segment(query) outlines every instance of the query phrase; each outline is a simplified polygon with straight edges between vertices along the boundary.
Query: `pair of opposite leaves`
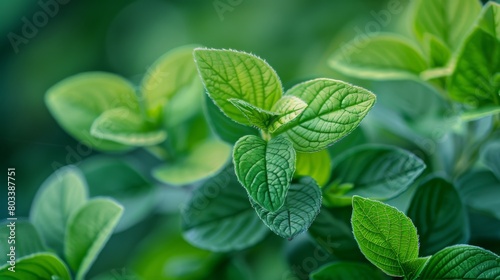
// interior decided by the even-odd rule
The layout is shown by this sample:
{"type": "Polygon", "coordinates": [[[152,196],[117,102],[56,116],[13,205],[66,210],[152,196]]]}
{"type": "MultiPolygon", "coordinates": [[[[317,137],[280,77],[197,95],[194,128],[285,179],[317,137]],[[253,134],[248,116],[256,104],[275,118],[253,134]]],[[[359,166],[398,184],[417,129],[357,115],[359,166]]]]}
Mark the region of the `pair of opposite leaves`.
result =
{"type": "Polygon", "coordinates": [[[315,79],[298,84],[287,91],[284,96],[281,83],[276,73],[265,61],[251,54],[229,50],[219,50],[198,48],[193,51],[197,67],[209,96],[224,114],[234,121],[244,125],[256,127],[261,130],[262,138],[252,135],[243,136],[235,144],[233,155],[236,175],[248,194],[257,205],[270,212],[275,212],[281,209],[286,202],[286,198],[295,169],[296,151],[310,153],[322,150],[353,131],[375,103],[375,96],[367,90],[333,79],[315,79]]]}

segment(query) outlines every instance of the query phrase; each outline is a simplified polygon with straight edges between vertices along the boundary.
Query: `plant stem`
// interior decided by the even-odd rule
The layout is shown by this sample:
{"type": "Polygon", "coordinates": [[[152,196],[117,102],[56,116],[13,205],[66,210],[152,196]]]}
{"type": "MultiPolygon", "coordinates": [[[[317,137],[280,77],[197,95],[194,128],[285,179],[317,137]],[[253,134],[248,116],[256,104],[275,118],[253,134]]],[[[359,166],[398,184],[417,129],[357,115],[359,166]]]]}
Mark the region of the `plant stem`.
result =
{"type": "Polygon", "coordinates": [[[270,133],[267,132],[269,131],[261,130],[261,135],[264,140],[268,142],[269,141],[270,141],[272,137],[270,133]]]}

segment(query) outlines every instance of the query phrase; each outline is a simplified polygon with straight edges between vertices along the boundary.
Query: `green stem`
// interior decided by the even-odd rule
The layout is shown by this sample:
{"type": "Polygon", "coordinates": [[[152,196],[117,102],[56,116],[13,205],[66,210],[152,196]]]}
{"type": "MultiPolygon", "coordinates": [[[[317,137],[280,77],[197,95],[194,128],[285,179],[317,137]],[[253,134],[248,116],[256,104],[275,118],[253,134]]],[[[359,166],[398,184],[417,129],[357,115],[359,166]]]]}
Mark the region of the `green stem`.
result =
{"type": "Polygon", "coordinates": [[[272,137],[270,133],[267,132],[269,131],[261,130],[261,136],[264,140],[268,142],[269,141],[270,141],[272,137]]]}

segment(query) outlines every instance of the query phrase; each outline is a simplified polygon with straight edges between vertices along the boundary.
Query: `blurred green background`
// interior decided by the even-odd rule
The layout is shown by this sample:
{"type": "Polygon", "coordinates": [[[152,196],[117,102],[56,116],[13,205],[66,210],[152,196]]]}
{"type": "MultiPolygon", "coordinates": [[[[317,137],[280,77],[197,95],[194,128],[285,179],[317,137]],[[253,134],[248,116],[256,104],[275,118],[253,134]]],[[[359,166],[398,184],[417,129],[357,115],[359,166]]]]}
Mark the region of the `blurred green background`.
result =
{"type": "MultiPolygon", "coordinates": [[[[2,0],[0,4],[0,31],[2,38],[0,49],[1,134],[2,168],[16,167],[18,216],[28,216],[31,202],[39,186],[58,166],[70,164],[78,165],[95,154],[82,156],[75,152],[79,143],[63,131],[48,112],[44,102],[45,91],[55,83],[74,74],[87,71],[106,71],[118,74],[137,82],[154,60],[172,48],[188,44],[196,44],[216,48],[229,48],[250,52],[266,59],[282,79],[285,89],[302,80],[321,76],[349,80],[329,70],[326,63],[329,55],[355,36],[371,31],[396,30],[401,33],[408,33],[410,29],[402,24],[410,0],[352,0],[348,1],[316,0],[311,1],[287,0],[207,0],[201,1],[124,0],[120,1],[76,0],[58,0],[31,1],[27,0],[2,0]],[[384,17],[381,13],[391,2],[399,5],[401,12],[384,17]],[[33,33],[19,41],[27,22],[39,22],[33,33]],[[45,9],[48,3],[56,3],[57,10],[52,6],[52,14],[48,15],[45,9]]],[[[151,271],[187,267],[195,263],[201,269],[222,266],[227,279],[236,279],[241,271],[251,270],[252,279],[278,279],[289,269],[284,257],[280,260],[277,255],[296,255],[282,250],[283,240],[271,234],[264,242],[245,255],[221,256],[195,249],[178,238],[179,223],[176,214],[167,214],[178,212],[178,203],[186,197],[187,191],[179,191],[163,202],[164,207],[139,224],[114,236],[100,256],[89,276],[94,276],[107,271],[113,274],[126,276],[134,270],[151,271]],[[190,258],[178,258],[168,265],[163,261],[173,255],[191,251],[190,258]],[[199,262],[192,256],[197,256],[204,261],[199,262]]],[[[148,158],[139,152],[125,156],[134,159],[137,169],[147,169],[148,158]]],[[[294,250],[311,253],[314,246],[298,238],[294,250]]],[[[1,191],[2,205],[6,204],[6,191],[1,191]]],[[[181,279],[207,279],[199,275],[181,279]]],[[[7,215],[2,209],[0,219],[7,215]]]]}

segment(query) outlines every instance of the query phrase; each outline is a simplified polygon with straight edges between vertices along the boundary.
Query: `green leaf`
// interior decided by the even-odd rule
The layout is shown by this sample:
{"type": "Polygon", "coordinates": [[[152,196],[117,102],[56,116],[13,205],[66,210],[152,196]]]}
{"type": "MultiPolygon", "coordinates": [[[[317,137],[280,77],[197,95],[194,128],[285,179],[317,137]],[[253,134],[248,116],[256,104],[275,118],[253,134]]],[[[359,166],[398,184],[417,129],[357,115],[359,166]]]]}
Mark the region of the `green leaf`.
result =
{"type": "Polygon", "coordinates": [[[461,120],[466,121],[472,121],[477,120],[482,118],[500,113],[500,106],[494,106],[485,106],[480,108],[474,109],[470,109],[462,113],[461,117],[460,115],[461,120]]]}
{"type": "Polygon", "coordinates": [[[18,260],[23,257],[32,254],[46,251],[45,246],[44,246],[39,234],[30,222],[22,220],[13,221],[5,220],[0,225],[0,243],[0,252],[3,252],[0,256],[0,263],[2,264],[9,263],[12,253],[15,259],[18,260]],[[15,232],[14,238],[10,237],[12,232],[15,232]],[[14,246],[15,250],[11,250],[10,246],[14,246]]]}
{"type": "Polygon", "coordinates": [[[482,160],[487,167],[494,173],[496,177],[500,180],[500,142],[496,141],[498,142],[493,142],[485,146],[483,150],[481,152],[481,156],[482,160]]]}
{"type": "Polygon", "coordinates": [[[16,260],[15,272],[9,271],[9,264],[0,267],[0,278],[6,280],[34,280],[47,279],[70,280],[72,279],[68,270],[68,269],[62,260],[58,258],[55,254],[49,253],[39,253],[35,254],[32,254],[16,260]]]}
{"type": "Polygon", "coordinates": [[[112,141],[130,146],[144,146],[155,145],[162,142],[166,139],[166,132],[162,130],[155,130],[151,125],[144,121],[138,113],[125,108],[116,108],[107,111],[100,115],[93,123],[91,127],[91,135],[95,137],[112,141]]]}
{"type": "Polygon", "coordinates": [[[268,232],[267,228],[262,224],[250,205],[246,192],[241,188],[235,175],[233,166],[229,166],[216,176],[209,179],[200,187],[194,191],[192,196],[185,207],[182,212],[184,237],[192,244],[203,249],[220,252],[240,250],[254,245],[263,239],[268,232]]]}
{"type": "Polygon", "coordinates": [[[417,178],[426,167],[423,161],[414,155],[404,150],[395,147],[380,145],[365,145],[347,151],[336,158],[333,163],[333,168],[331,174],[332,182],[324,190],[325,199],[332,205],[339,206],[343,206],[351,204],[351,197],[357,195],[376,199],[380,200],[384,200],[395,197],[407,189],[412,182],[417,178]]]}
{"type": "Polygon", "coordinates": [[[357,196],[353,196],[353,211],[352,220],[353,232],[356,239],[361,250],[367,259],[387,274],[391,276],[404,276],[410,273],[401,264],[418,258],[418,252],[419,248],[417,231],[411,220],[394,207],[375,201],[357,196]]]}
{"type": "Polygon", "coordinates": [[[430,257],[422,257],[424,258],[419,258],[408,261],[402,264],[402,268],[403,267],[408,271],[409,271],[405,278],[406,279],[410,280],[417,279],[423,269],[427,263],[430,257]]]}
{"type": "Polygon", "coordinates": [[[90,197],[101,196],[110,196],[117,200],[124,208],[123,216],[116,227],[115,232],[124,230],[136,224],[146,217],[158,204],[158,193],[152,184],[145,179],[132,165],[120,158],[111,158],[102,156],[98,156],[87,159],[79,165],[87,180],[90,197]]]}
{"type": "Polygon", "coordinates": [[[500,258],[495,254],[487,250],[478,247],[467,245],[457,245],[442,250],[431,257],[420,275],[420,279],[500,279],[500,258]]]}
{"type": "Polygon", "coordinates": [[[278,210],[274,212],[271,212],[260,206],[255,201],[251,200],[252,205],[255,209],[258,215],[267,226],[276,234],[282,237],[290,240],[301,233],[307,230],[319,212],[321,205],[321,193],[317,184],[311,177],[303,177],[296,183],[291,184],[287,194],[285,204],[278,210]]]}
{"type": "Polygon", "coordinates": [[[298,118],[296,122],[286,126],[286,128],[282,133],[288,137],[293,143],[296,150],[300,152],[313,152],[322,150],[344,137],[354,130],[365,116],[374,104],[376,99],[375,95],[364,89],[340,81],[329,79],[315,79],[299,84],[288,90],[286,94],[298,97],[309,105],[298,118]]]}
{"type": "Polygon", "coordinates": [[[316,242],[319,245],[330,254],[343,260],[356,261],[364,261],[365,259],[360,250],[354,238],[351,226],[352,206],[344,207],[328,208],[323,206],[320,212],[309,229],[308,231],[316,242]]]}
{"type": "Polygon", "coordinates": [[[112,74],[100,72],[90,72],[76,75],[68,78],[58,83],[49,89],[45,97],[45,100],[49,110],[58,123],[62,127],[71,135],[86,145],[100,150],[113,151],[127,150],[130,147],[115,142],[94,137],[90,134],[90,130],[93,123],[103,112],[115,108],[124,107],[134,111],[138,110],[139,107],[134,88],[128,81],[119,76],[112,74]]]}
{"type": "Polygon", "coordinates": [[[248,123],[259,128],[266,131],[268,127],[273,119],[277,117],[277,114],[272,112],[261,109],[245,101],[234,98],[228,99],[234,106],[238,108],[241,112],[247,119],[248,123]]]}
{"type": "Polygon", "coordinates": [[[205,106],[205,111],[207,120],[213,132],[222,140],[232,145],[242,137],[246,135],[254,135],[258,136],[259,134],[257,129],[244,125],[242,125],[232,120],[223,113],[214,103],[207,95],[204,102],[205,106]]]}
{"type": "Polygon", "coordinates": [[[484,7],[479,20],[477,24],[479,28],[488,33],[493,37],[499,39],[500,37],[500,4],[489,1],[484,7]]]}
{"type": "Polygon", "coordinates": [[[91,200],[72,215],[67,226],[64,250],[65,257],[72,270],[76,272],[76,280],[84,279],[85,275],[110,237],[115,227],[118,223],[123,211],[123,207],[111,199],[101,198],[91,200]]]}
{"type": "Polygon", "coordinates": [[[432,0],[418,0],[416,6],[414,20],[414,28],[417,38],[423,41],[426,34],[431,34],[435,36],[445,43],[452,49],[458,48],[479,14],[481,9],[481,5],[480,1],[474,0],[442,0],[438,1],[432,0]]]}
{"type": "Polygon", "coordinates": [[[311,274],[311,280],[352,280],[354,279],[359,280],[381,280],[386,279],[385,276],[371,266],[366,264],[361,263],[347,262],[334,262],[321,267],[317,270],[311,274]]]}
{"type": "Polygon", "coordinates": [[[496,106],[500,106],[500,32],[496,32],[500,25],[500,5],[494,3],[486,5],[480,18],[478,24],[470,35],[465,40],[464,46],[459,52],[454,72],[449,79],[449,92],[451,97],[460,102],[468,104],[475,108],[496,106]]]}
{"type": "Polygon", "coordinates": [[[278,210],[285,204],[285,200],[295,168],[295,161],[296,155],[291,142],[283,137],[277,137],[272,139],[268,142],[256,136],[244,136],[235,144],[233,152],[233,158],[237,177],[240,182],[245,188],[249,196],[259,205],[269,211],[274,212],[278,210]]]}
{"type": "Polygon", "coordinates": [[[155,61],[153,65],[149,68],[142,81],[140,87],[147,115],[156,122],[160,121],[163,115],[167,112],[167,123],[179,123],[193,115],[199,110],[199,106],[203,93],[203,87],[198,77],[196,66],[193,60],[192,53],[195,46],[185,46],[171,50],[155,61]],[[175,115],[170,113],[171,110],[175,110],[180,113],[175,115]],[[177,106],[166,105],[170,102],[175,103],[177,106]],[[178,119],[174,121],[169,119],[173,117],[178,119]]]}
{"type": "Polygon", "coordinates": [[[296,169],[295,176],[309,176],[313,178],[317,183],[321,187],[325,186],[328,181],[330,177],[331,167],[331,161],[330,156],[327,150],[323,150],[318,152],[312,153],[302,153],[298,152],[296,155],[296,169]]]}
{"type": "Polygon", "coordinates": [[[194,56],[197,67],[201,77],[210,97],[225,114],[235,121],[246,125],[250,124],[242,112],[230,103],[229,99],[234,98],[240,99],[249,103],[259,108],[270,111],[275,103],[281,98],[282,92],[282,88],[280,80],[274,70],[264,61],[256,56],[247,53],[229,50],[225,50],[205,49],[199,48],[194,50],[194,56]]]}
{"type": "Polygon", "coordinates": [[[423,38],[425,50],[428,57],[431,63],[430,67],[441,67],[446,66],[452,54],[450,50],[443,41],[439,38],[429,33],[426,33],[423,38]]]}
{"type": "Polygon", "coordinates": [[[283,97],[273,106],[272,111],[277,113],[280,116],[274,119],[269,127],[269,132],[275,134],[279,134],[288,125],[293,124],[293,121],[299,119],[297,117],[301,115],[303,111],[307,108],[307,104],[299,98],[292,96],[288,95],[283,97]]]}
{"type": "Polygon", "coordinates": [[[222,141],[209,139],[195,147],[186,157],[173,162],[162,165],[154,169],[152,174],[157,179],[163,182],[176,186],[181,186],[193,183],[200,180],[211,176],[219,171],[227,162],[231,153],[231,147],[222,141]]]}
{"type": "Polygon", "coordinates": [[[497,198],[500,197],[500,181],[491,171],[472,171],[467,173],[458,180],[458,190],[461,195],[464,202],[468,208],[478,212],[486,214],[500,220],[500,200],[497,198]]]}
{"type": "Polygon", "coordinates": [[[398,79],[405,79],[415,77],[420,73],[428,68],[428,64],[417,48],[409,41],[403,37],[389,34],[366,37],[358,36],[352,41],[334,54],[329,61],[330,67],[339,72],[346,75],[359,78],[375,80],[398,79]]]}
{"type": "Polygon", "coordinates": [[[35,197],[31,206],[30,219],[47,246],[54,249],[58,254],[63,255],[64,242],[67,225],[71,216],[86,203],[88,195],[86,182],[80,170],[75,167],[69,166],[59,169],[54,173],[42,184],[35,197]]]}
{"type": "Polygon", "coordinates": [[[408,216],[419,230],[420,242],[421,246],[420,251],[420,256],[426,256],[431,255],[448,246],[467,242],[468,236],[468,226],[466,213],[458,193],[453,185],[442,178],[435,177],[428,180],[419,186],[411,202],[408,212],[408,216]]]}

